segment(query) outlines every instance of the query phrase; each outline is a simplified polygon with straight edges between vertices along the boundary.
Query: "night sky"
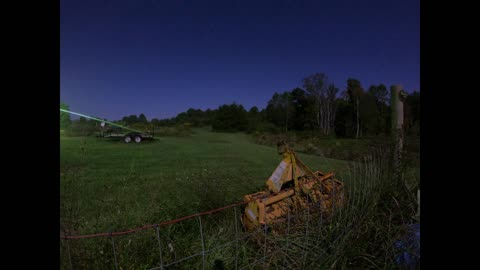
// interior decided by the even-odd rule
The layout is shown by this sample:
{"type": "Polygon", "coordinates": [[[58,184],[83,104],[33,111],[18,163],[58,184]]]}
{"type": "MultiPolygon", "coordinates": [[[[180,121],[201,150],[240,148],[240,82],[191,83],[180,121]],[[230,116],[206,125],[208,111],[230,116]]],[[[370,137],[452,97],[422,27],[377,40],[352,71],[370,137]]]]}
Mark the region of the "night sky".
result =
{"type": "Polygon", "coordinates": [[[253,106],[264,108],[274,93],[288,91],[301,86],[303,78],[316,72],[324,72],[340,90],[345,90],[348,77],[359,79],[365,89],[374,84],[384,83],[388,88],[393,84],[401,84],[407,92],[420,89],[420,21],[419,0],[296,1],[292,0],[263,1],[233,0],[213,1],[197,0],[61,0],[60,49],[60,97],[73,111],[115,120],[127,115],[144,113],[149,118],[169,118],[190,108],[214,109],[221,105],[236,102],[249,109],[253,106]]]}

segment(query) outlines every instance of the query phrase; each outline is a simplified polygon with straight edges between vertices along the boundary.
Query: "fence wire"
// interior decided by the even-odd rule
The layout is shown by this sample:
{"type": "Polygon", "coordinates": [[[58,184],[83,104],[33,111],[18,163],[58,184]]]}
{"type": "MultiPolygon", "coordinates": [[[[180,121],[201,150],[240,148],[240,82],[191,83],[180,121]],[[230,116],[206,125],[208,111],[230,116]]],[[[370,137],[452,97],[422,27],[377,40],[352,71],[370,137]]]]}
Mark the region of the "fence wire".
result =
{"type": "MultiPolygon", "coordinates": [[[[292,242],[292,237],[303,235],[305,240],[304,247],[310,246],[308,238],[311,229],[323,226],[325,218],[317,215],[316,219],[312,219],[311,211],[320,208],[320,203],[315,204],[310,203],[307,208],[293,215],[289,211],[286,217],[266,226],[259,228],[252,232],[245,231],[240,221],[240,213],[244,212],[242,206],[246,203],[239,203],[231,206],[193,215],[188,217],[153,225],[148,225],[135,229],[122,232],[81,236],[61,236],[62,248],[66,249],[63,259],[68,261],[61,265],[63,269],[106,268],[113,269],[138,269],[130,264],[124,266],[126,259],[121,252],[134,252],[128,249],[132,239],[128,239],[128,244],[123,244],[116,237],[123,237],[134,238],[135,233],[144,232],[143,239],[150,238],[150,244],[144,247],[152,250],[153,259],[149,263],[150,267],[141,269],[191,269],[193,264],[198,269],[212,269],[217,262],[227,264],[226,269],[255,269],[255,267],[268,268],[274,255],[289,253],[289,248],[297,248],[298,243],[292,242]],[[98,265],[99,257],[93,258],[82,247],[72,248],[72,244],[95,239],[104,239],[110,242],[110,256],[102,253],[105,262],[104,266],[98,265]],[[191,234],[195,237],[183,239],[186,234],[182,227],[184,222],[191,222],[185,227],[194,232],[193,226],[197,226],[197,233],[191,234]],[[224,262],[216,257],[223,258],[222,254],[230,254],[231,261],[224,262]],[[271,232],[277,229],[283,230],[279,240],[277,234],[271,232]],[[194,250],[194,246],[196,251],[189,254],[185,252],[194,250]],[[153,236],[148,237],[148,233],[153,231],[153,236]],[[93,260],[97,261],[93,265],[89,265],[93,260]],[[291,225],[295,219],[295,226],[291,225]],[[231,210],[232,213],[223,213],[231,210]],[[195,259],[197,261],[187,263],[195,259]],[[193,222],[195,217],[197,222],[193,222]]],[[[285,269],[291,269],[291,260],[285,255],[279,263],[285,269]]],[[[92,249],[96,245],[84,245],[83,247],[92,249]]],[[[298,259],[305,262],[305,256],[298,259]]]]}
{"type": "MultiPolygon", "coordinates": [[[[346,202],[349,208],[337,207],[335,197],[339,196],[333,187],[331,203],[325,213],[323,201],[315,202],[309,201],[303,210],[294,212],[289,210],[284,217],[278,219],[264,227],[260,227],[251,233],[242,229],[241,216],[247,201],[204,212],[156,224],[148,225],[126,231],[80,235],[61,235],[61,249],[62,269],[214,269],[302,269],[311,268],[313,263],[307,252],[314,249],[317,257],[332,256],[331,246],[349,244],[342,240],[351,229],[355,229],[355,221],[361,222],[362,216],[369,212],[371,198],[375,194],[368,191],[375,191],[382,174],[369,166],[353,164],[352,169],[347,172],[350,184],[345,186],[346,202]],[[368,182],[359,174],[365,170],[371,177],[368,182]],[[134,242],[139,242],[136,248],[134,242]],[[340,220],[343,227],[339,227],[340,220]]],[[[335,263],[325,262],[331,266],[335,263]]]]}

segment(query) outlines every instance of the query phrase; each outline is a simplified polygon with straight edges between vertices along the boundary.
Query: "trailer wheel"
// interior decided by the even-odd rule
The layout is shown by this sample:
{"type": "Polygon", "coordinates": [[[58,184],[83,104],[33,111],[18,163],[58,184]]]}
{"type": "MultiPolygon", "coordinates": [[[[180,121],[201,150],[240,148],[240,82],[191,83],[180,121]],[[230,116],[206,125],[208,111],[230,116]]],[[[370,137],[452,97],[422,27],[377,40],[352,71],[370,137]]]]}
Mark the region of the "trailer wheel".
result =
{"type": "Polygon", "coordinates": [[[124,137],[124,142],[126,143],[130,143],[132,139],[131,138],[131,137],[127,135],[127,136],[124,137]]]}
{"type": "Polygon", "coordinates": [[[142,141],[142,137],[137,135],[137,137],[136,135],[134,139],[136,143],[140,143],[142,141]]]}

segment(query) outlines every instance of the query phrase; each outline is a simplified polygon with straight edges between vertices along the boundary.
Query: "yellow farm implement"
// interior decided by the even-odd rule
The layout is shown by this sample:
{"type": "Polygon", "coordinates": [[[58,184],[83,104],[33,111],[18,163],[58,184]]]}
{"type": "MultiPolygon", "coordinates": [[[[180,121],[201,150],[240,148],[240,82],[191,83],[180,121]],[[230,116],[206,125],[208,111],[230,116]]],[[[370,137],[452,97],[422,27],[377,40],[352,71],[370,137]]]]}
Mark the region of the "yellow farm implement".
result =
{"type": "Polygon", "coordinates": [[[241,220],[244,226],[247,231],[252,231],[260,227],[267,226],[282,220],[286,217],[289,212],[294,213],[305,209],[311,205],[316,205],[323,215],[329,215],[334,207],[342,207],[344,200],[343,183],[334,178],[333,172],[325,173],[318,171],[312,172],[298,157],[294,151],[288,147],[287,143],[278,143],[278,153],[284,157],[266,183],[266,190],[244,196],[244,201],[248,202],[246,206],[241,220]]]}

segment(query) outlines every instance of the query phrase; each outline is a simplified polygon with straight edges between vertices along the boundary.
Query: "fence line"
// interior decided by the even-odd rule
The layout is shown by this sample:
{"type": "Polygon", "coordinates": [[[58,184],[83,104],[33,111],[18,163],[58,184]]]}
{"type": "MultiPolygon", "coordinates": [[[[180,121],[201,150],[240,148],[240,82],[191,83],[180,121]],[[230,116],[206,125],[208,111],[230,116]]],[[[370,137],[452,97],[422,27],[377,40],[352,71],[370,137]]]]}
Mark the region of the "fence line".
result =
{"type": "MultiPolygon", "coordinates": [[[[205,212],[196,214],[170,221],[158,224],[143,226],[143,227],[127,231],[129,233],[148,228],[154,228],[155,232],[155,236],[153,239],[157,238],[160,258],[159,265],[149,269],[151,270],[158,269],[162,270],[178,264],[190,259],[201,256],[202,258],[202,269],[208,268],[206,260],[206,256],[216,250],[228,247],[233,247],[235,251],[234,265],[235,269],[244,269],[251,268],[257,265],[268,263],[267,258],[273,258],[273,256],[284,249],[286,247],[281,247],[281,250],[277,250],[278,248],[267,250],[268,245],[267,241],[268,227],[272,228],[278,224],[285,224],[287,232],[286,238],[287,248],[290,244],[291,220],[295,218],[305,219],[303,222],[309,223],[313,221],[310,215],[311,207],[317,207],[322,203],[308,203],[308,207],[293,215],[288,211],[286,218],[275,221],[268,226],[260,227],[252,232],[248,232],[244,235],[239,235],[238,228],[238,220],[236,207],[249,202],[242,202],[205,212]],[[174,224],[192,217],[198,217],[198,223],[200,231],[201,251],[174,260],[167,263],[162,255],[162,248],[161,239],[159,231],[161,225],[174,224]],[[234,239],[222,244],[216,245],[210,249],[206,247],[201,216],[221,211],[234,207],[234,239]],[[259,253],[253,257],[253,261],[243,263],[239,265],[237,246],[239,242],[258,234],[257,242],[259,253]]],[[[112,255],[115,269],[120,269],[114,238],[115,235],[127,234],[124,232],[106,234],[110,237],[113,253],[112,255]]],[[[89,238],[98,236],[102,236],[105,234],[95,234],[97,235],[77,236],[66,237],[62,238],[67,242],[68,255],[70,262],[70,269],[73,269],[72,260],[70,253],[70,247],[68,243],[71,239],[76,239],[89,238]]],[[[309,231],[309,224],[303,224],[307,226],[302,234],[308,237],[309,231]]],[[[319,222],[314,222],[316,226],[322,227],[324,219],[319,222]]],[[[281,260],[286,264],[285,258],[281,260]]],[[[275,245],[276,241],[273,242],[268,240],[275,245]]]]}
{"type": "Polygon", "coordinates": [[[143,230],[160,226],[171,225],[190,218],[197,217],[210,214],[224,210],[230,208],[246,204],[254,200],[249,200],[251,201],[242,202],[234,204],[208,211],[194,214],[180,218],[160,223],[156,224],[151,224],[136,228],[125,231],[117,232],[108,232],[93,234],[86,235],[70,236],[60,235],[60,239],[78,239],[91,238],[105,236],[112,236],[123,235],[132,233],[143,230]]]}
{"type": "MultiPolygon", "coordinates": [[[[117,257],[121,249],[117,250],[115,241],[114,240],[115,236],[124,235],[152,228],[154,229],[155,235],[152,239],[158,243],[159,261],[151,266],[150,270],[157,269],[163,270],[191,259],[201,256],[202,269],[210,268],[212,262],[210,259],[208,266],[206,259],[214,251],[224,248],[234,248],[234,257],[230,257],[232,261],[228,261],[232,269],[243,269],[250,268],[260,264],[271,264],[274,254],[286,251],[284,246],[277,247],[277,240],[269,238],[267,242],[267,234],[269,234],[269,229],[277,227],[281,230],[286,230],[286,248],[288,249],[292,244],[296,246],[290,239],[292,230],[291,221],[296,218],[299,222],[303,222],[303,231],[301,235],[308,237],[310,233],[310,226],[321,228],[326,220],[323,214],[322,206],[322,201],[316,202],[307,202],[307,208],[299,211],[294,215],[288,210],[285,217],[273,221],[267,226],[261,226],[252,232],[240,233],[238,229],[238,225],[239,219],[237,207],[246,204],[254,200],[250,200],[195,214],[157,224],[147,225],[137,228],[121,232],[100,233],[87,235],[67,236],[62,236],[61,240],[66,242],[69,264],[66,261],[71,270],[75,266],[72,262],[72,255],[79,255],[77,254],[71,254],[70,241],[76,239],[94,238],[104,236],[109,236],[111,243],[111,250],[113,250],[110,262],[115,269],[121,269],[121,257],[117,257]],[[198,224],[200,231],[201,251],[188,250],[194,254],[182,254],[177,258],[176,252],[173,258],[167,254],[164,258],[164,252],[169,249],[162,248],[162,241],[163,237],[160,236],[160,226],[175,224],[196,217],[198,218],[198,224]],[[202,216],[219,212],[233,207],[234,217],[234,228],[229,225],[225,225],[231,229],[230,234],[235,239],[209,247],[205,244],[205,235],[207,232],[203,229],[202,216]],[[239,242],[252,237],[258,235],[255,239],[257,245],[256,250],[258,250],[256,256],[248,246],[247,250],[243,249],[239,252],[238,247],[239,242]],[[313,209],[320,210],[317,214],[320,220],[316,222],[312,218],[311,214],[313,209]],[[239,261],[239,254],[243,254],[243,261],[239,261]]],[[[289,263],[285,256],[281,261],[284,267],[289,263]]],[[[175,245],[179,243],[167,236],[167,242],[171,242],[175,245]]],[[[205,219],[205,225],[215,226],[216,222],[209,224],[209,219],[205,219]]],[[[305,257],[300,258],[299,264],[305,263],[305,257]]],[[[334,205],[330,205],[333,214],[335,207],[334,205]]],[[[308,245],[308,238],[305,238],[306,242],[304,244],[308,245]]],[[[168,244],[171,253],[173,248],[168,244]]],[[[175,248],[181,252],[186,250],[175,248]]],[[[214,227],[209,227],[211,232],[214,227]]],[[[335,199],[331,202],[335,205],[335,199]]],[[[275,260],[275,264],[281,262],[275,260]]],[[[81,262],[78,258],[76,262],[81,262]]],[[[196,260],[195,264],[200,262],[196,260]]],[[[225,216],[224,218],[231,219],[225,216]]]]}
{"type": "MultiPolygon", "coordinates": [[[[60,239],[78,239],[91,238],[105,236],[115,236],[128,234],[147,229],[151,228],[155,228],[157,226],[164,226],[174,224],[184,220],[196,217],[207,215],[237,206],[244,205],[257,199],[250,199],[252,200],[237,203],[204,212],[196,213],[191,215],[168,221],[156,224],[150,224],[140,227],[124,231],[118,232],[108,232],[92,234],[72,236],[60,235],[60,239]]],[[[280,194],[288,191],[293,188],[289,188],[273,194],[280,194]]],[[[305,183],[308,183],[319,180],[312,180],[305,183]]]]}

